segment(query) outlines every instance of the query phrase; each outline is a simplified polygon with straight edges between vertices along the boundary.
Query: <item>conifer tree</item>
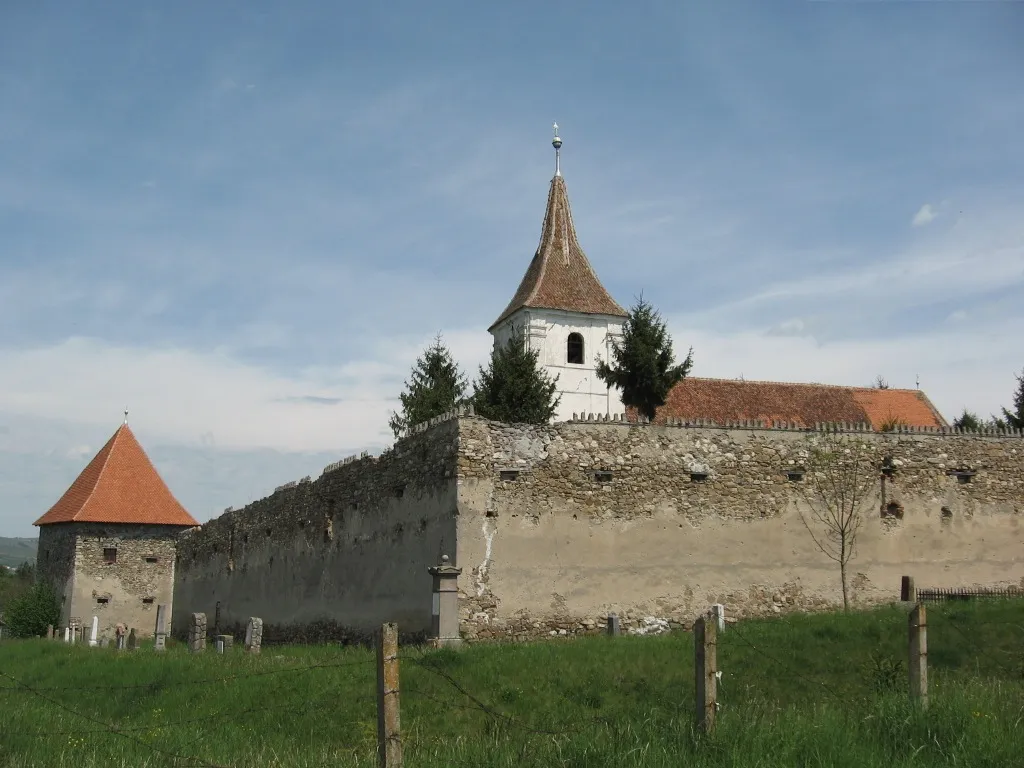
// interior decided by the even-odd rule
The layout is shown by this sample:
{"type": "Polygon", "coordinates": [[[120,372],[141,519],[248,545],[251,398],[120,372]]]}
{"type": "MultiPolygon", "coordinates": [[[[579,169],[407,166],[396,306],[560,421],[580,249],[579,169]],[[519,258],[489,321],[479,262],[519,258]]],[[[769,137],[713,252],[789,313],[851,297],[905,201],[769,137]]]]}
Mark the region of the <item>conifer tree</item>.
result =
{"type": "Polygon", "coordinates": [[[460,371],[449,350],[444,344],[440,332],[432,344],[416,362],[409,379],[405,384],[406,390],[399,396],[402,406],[401,413],[393,412],[389,424],[396,438],[410,427],[451,410],[463,401],[468,380],[460,371]]]}
{"type": "Polygon", "coordinates": [[[480,367],[478,379],[474,387],[473,404],[478,414],[492,420],[510,423],[526,423],[543,424],[549,422],[555,414],[560,398],[556,393],[556,384],[538,364],[539,351],[529,349],[521,329],[514,328],[508,343],[494,346],[487,368],[480,367]]]}
{"type": "Polygon", "coordinates": [[[965,407],[962,414],[953,421],[953,428],[964,429],[970,431],[976,431],[982,427],[982,423],[979,417],[974,413],[970,411],[965,407]]]}
{"type": "Polygon", "coordinates": [[[653,420],[657,408],[663,405],[670,390],[689,373],[692,366],[692,347],[683,363],[676,365],[671,339],[659,313],[641,296],[624,321],[622,341],[613,344],[611,365],[599,359],[596,371],[598,377],[608,384],[621,390],[623,403],[638,410],[641,415],[653,420]]]}
{"type": "Polygon", "coordinates": [[[1018,387],[1014,395],[1012,410],[1002,408],[1004,418],[1001,421],[1005,422],[1006,426],[1012,429],[1024,429],[1024,370],[1022,370],[1021,375],[1015,377],[1018,383],[1018,387]]]}

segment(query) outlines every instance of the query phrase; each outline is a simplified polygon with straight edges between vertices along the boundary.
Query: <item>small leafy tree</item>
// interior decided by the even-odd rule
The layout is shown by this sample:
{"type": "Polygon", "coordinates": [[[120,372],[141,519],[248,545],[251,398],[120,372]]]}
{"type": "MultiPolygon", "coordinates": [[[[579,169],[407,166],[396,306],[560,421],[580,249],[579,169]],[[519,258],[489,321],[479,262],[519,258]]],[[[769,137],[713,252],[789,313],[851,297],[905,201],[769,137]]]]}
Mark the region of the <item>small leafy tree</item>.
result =
{"type": "Polygon", "coordinates": [[[596,373],[601,380],[621,390],[623,403],[627,406],[636,408],[639,413],[649,419],[654,420],[657,408],[664,404],[669,391],[688,374],[692,366],[692,347],[683,363],[676,365],[671,339],[658,312],[641,296],[624,321],[622,340],[613,344],[610,364],[598,359],[596,373]]]}
{"type": "Polygon", "coordinates": [[[538,364],[539,351],[529,349],[522,332],[517,328],[513,328],[510,340],[506,344],[494,346],[487,369],[481,366],[472,399],[476,412],[488,419],[510,423],[530,423],[541,424],[549,422],[555,414],[560,398],[557,393],[557,385],[538,364]]]}
{"type": "Polygon", "coordinates": [[[1014,396],[1012,409],[1002,408],[1003,420],[1008,428],[1015,429],[1024,429],[1024,370],[1022,370],[1021,375],[1015,377],[1019,383],[1014,396]]]}
{"type": "Polygon", "coordinates": [[[871,494],[878,472],[874,466],[870,447],[864,443],[839,433],[827,433],[813,436],[807,451],[807,469],[805,482],[798,486],[806,504],[806,510],[798,505],[801,520],[819,550],[839,565],[844,609],[849,608],[848,579],[848,565],[856,551],[858,534],[871,501],[871,494]]]}
{"type": "Polygon", "coordinates": [[[7,606],[4,615],[5,621],[12,636],[24,638],[45,635],[48,625],[58,625],[60,617],[60,604],[51,586],[44,582],[39,582],[32,588],[15,597],[7,606]]]}
{"type": "Polygon", "coordinates": [[[449,349],[445,346],[440,332],[433,342],[417,360],[411,374],[410,380],[405,383],[406,390],[399,396],[402,406],[401,413],[393,412],[388,424],[396,437],[410,427],[451,410],[463,400],[468,381],[460,371],[449,349]]]}

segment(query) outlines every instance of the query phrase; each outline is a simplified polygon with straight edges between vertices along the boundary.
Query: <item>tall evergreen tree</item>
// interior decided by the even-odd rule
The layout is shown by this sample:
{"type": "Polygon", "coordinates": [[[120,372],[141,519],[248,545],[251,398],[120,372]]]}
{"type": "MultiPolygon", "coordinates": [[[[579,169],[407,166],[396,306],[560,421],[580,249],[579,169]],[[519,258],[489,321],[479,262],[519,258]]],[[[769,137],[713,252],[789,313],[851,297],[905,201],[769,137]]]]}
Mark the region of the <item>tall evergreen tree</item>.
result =
{"type": "Polygon", "coordinates": [[[1024,371],[1023,369],[1021,375],[1016,377],[1018,384],[1017,390],[1014,395],[1012,410],[1002,408],[1005,423],[1009,428],[1016,429],[1024,429],[1024,371]]]}
{"type": "Polygon", "coordinates": [[[396,438],[410,427],[451,410],[463,401],[468,380],[460,371],[449,349],[445,346],[439,333],[432,344],[416,362],[409,379],[405,384],[406,390],[399,396],[402,406],[401,413],[393,412],[389,424],[396,438]]]}
{"type": "Polygon", "coordinates": [[[481,366],[472,401],[477,413],[489,419],[509,423],[530,423],[541,424],[549,422],[555,414],[560,398],[556,393],[556,381],[550,378],[538,364],[539,351],[529,349],[520,329],[514,328],[510,339],[505,345],[495,346],[486,369],[481,366]]]}
{"type": "Polygon", "coordinates": [[[683,363],[676,365],[671,339],[659,313],[641,296],[624,321],[622,341],[613,345],[611,365],[599,359],[596,371],[598,377],[608,384],[621,390],[623,403],[638,410],[641,415],[653,420],[657,408],[663,404],[670,390],[689,373],[692,366],[692,347],[683,363]]]}

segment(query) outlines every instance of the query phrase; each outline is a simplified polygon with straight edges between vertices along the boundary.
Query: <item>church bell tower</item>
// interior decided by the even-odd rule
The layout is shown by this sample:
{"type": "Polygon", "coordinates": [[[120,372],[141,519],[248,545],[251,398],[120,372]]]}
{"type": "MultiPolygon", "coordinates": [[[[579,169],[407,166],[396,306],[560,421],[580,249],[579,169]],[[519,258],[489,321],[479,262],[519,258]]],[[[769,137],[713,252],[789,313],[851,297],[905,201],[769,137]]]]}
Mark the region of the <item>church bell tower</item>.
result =
{"type": "Polygon", "coordinates": [[[618,390],[608,386],[596,376],[596,359],[609,360],[613,341],[620,339],[626,313],[602,285],[577,239],[565,183],[560,167],[561,139],[554,124],[555,174],[551,181],[539,245],[512,300],[489,329],[496,345],[505,344],[513,333],[524,333],[530,349],[539,351],[538,362],[556,382],[561,399],[555,417],[557,421],[567,420],[575,413],[617,414],[624,410],[618,390]]]}

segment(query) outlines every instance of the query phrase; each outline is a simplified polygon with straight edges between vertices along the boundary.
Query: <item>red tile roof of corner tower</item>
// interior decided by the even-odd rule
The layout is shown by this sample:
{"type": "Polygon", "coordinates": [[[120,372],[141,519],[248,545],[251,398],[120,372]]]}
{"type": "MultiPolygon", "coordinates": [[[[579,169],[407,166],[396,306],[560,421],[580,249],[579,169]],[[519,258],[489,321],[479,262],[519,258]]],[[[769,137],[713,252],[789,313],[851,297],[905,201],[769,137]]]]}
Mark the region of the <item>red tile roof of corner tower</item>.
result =
{"type": "Polygon", "coordinates": [[[518,310],[524,308],[540,308],[625,317],[626,313],[602,285],[578,241],[572,218],[565,182],[561,175],[556,174],[551,183],[539,246],[513,298],[489,330],[497,326],[518,310]]]}
{"type": "Polygon", "coordinates": [[[808,383],[789,383],[697,378],[685,378],[671,390],[664,405],[657,411],[655,422],[663,422],[668,418],[685,420],[710,419],[718,423],[743,420],[788,421],[808,428],[819,422],[870,423],[876,431],[889,421],[896,421],[910,427],[944,427],[948,424],[923,392],[918,390],[865,388],[808,383]]]}
{"type": "Polygon", "coordinates": [[[40,525],[68,522],[85,522],[195,526],[200,525],[172,495],[128,426],[123,424],[90,462],[55,505],[33,524],[40,525]]]}

